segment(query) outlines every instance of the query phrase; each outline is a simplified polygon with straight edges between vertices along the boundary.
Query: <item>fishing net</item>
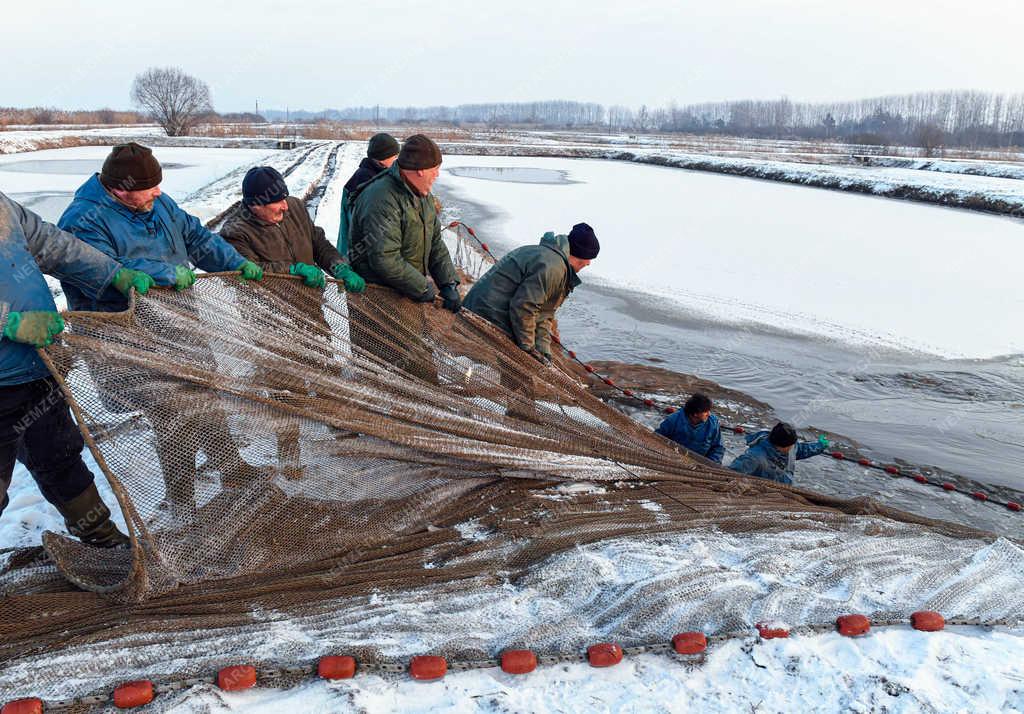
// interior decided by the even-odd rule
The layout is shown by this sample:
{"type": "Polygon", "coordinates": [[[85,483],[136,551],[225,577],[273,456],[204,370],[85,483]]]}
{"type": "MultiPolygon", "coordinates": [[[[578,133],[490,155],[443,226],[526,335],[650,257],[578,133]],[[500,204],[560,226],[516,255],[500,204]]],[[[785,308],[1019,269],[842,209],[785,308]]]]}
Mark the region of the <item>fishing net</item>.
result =
{"type": "MultiPolygon", "coordinates": [[[[158,289],[136,299],[124,314],[67,312],[65,334],[44,352],[124,513],[133,546],[127,551],[99,551],[52,532],[43,536],[47,560],[39,549],[0,552],[0,664],[56,648],[117,642],[128,650],[195,637],[239,635],[270,617],[338,619],[338,603],[372,594],[425,590],[467,593],[535,577],[558,555],[584,544],[626,537],[640,542],[703,529],[723,535],[813,532],[798,557],[811,560],[828,534],[878,541],[909,530],[952,542],[993,542],[988,534],[891,510],[872,501],[837,499],[738,475],[680,450],[592,396],[562,360],[543,367],[517,348],[507,336],[476,316],[415,303],[379,287],[348,298],[332,280],[322,292],[288,276],[267,276],[261,283],[243,283],[234,275],[203,275],[189,292],[158,289]],[[561,482],[600,483],[596,492],[553,491],[561,482]]],[[[600,617],[645,618],[653,607],[644,597],[624,600],[600,617]]],[[[779,608],[799,617],[799,602],[779,608]]],[[[887,554],[879,567],[894,568],[887,554]]]]}

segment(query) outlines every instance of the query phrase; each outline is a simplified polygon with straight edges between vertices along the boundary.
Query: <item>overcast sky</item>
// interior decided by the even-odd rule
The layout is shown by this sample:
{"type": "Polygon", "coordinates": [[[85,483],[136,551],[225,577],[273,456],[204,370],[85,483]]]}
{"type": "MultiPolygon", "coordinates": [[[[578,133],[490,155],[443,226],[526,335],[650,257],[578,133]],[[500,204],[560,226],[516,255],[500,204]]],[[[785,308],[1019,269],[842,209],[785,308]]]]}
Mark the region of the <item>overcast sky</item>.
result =
{"type": "Polygon", "coordinates": [[[648,0],[596,1],[520,0],[499,3],[462,0],[329,2],[322,0],[220,2],[183,0],[177,2],[34,0],[4,3],[0,105],[75,108],[128,108],[132,78],[148,66],[179,66],[210,84],[216,110],[225,111],[285,107],[313,110],[356,105],[417,105],[563,98],[635,106],[745,98],[848,99],[932,89],[972,88],[1024,92],[1021,54],[1024,0],[648,0]]]}

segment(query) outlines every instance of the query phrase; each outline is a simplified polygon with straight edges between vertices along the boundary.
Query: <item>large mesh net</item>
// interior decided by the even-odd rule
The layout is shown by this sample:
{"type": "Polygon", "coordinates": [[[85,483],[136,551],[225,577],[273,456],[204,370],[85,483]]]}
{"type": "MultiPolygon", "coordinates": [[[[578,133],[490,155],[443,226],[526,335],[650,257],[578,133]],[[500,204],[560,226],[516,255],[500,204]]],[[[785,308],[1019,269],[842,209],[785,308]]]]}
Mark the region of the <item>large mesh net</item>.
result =
{"type": "MultiPolygon", "coordinates": [[[[333,281],[321,292],[287,276],[268,276],[260,283],[241,283],[235,275],[205,275],[187,292],[156,289],[121,314],[67,313],[67,331],[45,354],[125,515],[132,541],[131,551],[99,551],[52,532],[43,537],[54,567],[35,550],[8,551],[0,559],[0,662],[10,663],[34,652],[115,642],[143,648],[194,632],[226,637],[274,617],[312,618],[328,629],[330,603],[380,592],[486,592],[498,583],[538,578],[553,556],[583,544],[624,537],[644,542],[689,531],[765,535],[810,531],[797,557],[811,559],[832,533],[835,552],[854,553],[841,535],[879,540],[914,531],[937,541],[992,543],[995,537],[969,529],[902,513],[866,500],[841,500],[738,475],[681,451],[592,396],[562,362],[542,368],[493,326],[475,316],[411,302],[379,287],[348,298],[333,281]],[[553,485],[569,481],[599,482],[603,487],[586,493],[552,491],[553,485]],[[477,535],[469,537],[455,525],[468,523],[477,535]]],[[[599,616],[642,619],[652,606],[641,597],[599,616]]],[[[803,605],[795,599],[775,614],[799,618],[803,605]]],[[[878,565],[888,572],[897,565],[887,554],[878,565]]]]}

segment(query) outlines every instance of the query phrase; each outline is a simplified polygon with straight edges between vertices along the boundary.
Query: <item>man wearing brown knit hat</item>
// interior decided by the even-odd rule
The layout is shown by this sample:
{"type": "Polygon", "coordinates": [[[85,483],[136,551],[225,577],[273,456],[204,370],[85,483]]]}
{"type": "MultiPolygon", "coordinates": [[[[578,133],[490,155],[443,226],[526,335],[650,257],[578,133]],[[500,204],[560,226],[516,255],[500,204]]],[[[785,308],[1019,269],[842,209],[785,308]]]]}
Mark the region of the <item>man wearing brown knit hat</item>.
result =
{"type": "Polygon", "coordinates": [[[356,199],[353,209],[349,255],[353,268],[369,282],[388,286],[414,300],[432,303],[439,290],[446,309],[457,312],[461,309],[458,275],[442,238],[436,205],[429,191],[439,174],[442,157],[438,145],[421,133],[406,139],[395,164],[365,185],[356,199]]]}

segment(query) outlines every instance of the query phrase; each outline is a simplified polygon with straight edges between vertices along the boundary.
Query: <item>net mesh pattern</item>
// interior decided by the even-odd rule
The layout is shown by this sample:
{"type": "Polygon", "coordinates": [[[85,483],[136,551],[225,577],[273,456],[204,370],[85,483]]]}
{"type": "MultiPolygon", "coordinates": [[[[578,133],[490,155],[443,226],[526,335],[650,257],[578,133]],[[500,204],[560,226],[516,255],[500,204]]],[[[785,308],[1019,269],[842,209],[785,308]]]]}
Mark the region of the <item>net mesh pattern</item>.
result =
{"type": "Polygon", "coordinates": [[[743,476],[690,456],[592,396],[563,362],[542,368],[494,327],[466,311],[458,315],[372,286],[362,295],[347,297],[332,280],[322,292],[287,276],[268,275],[261,283],[241,283],[235,275],[202,275],[189,292],[158,289],[135,299],[125,314],[67,312],[65,334],[42,353],[62,385],[98,463],[114,490],[131,534],[130,551],[91,549],[63,535],[45,533],[44,546],[63,579],[33,550],[8,552],[0,561],[0,662],[56,647],[108,641],[134,634],[251,626],[262,610],[307,615],[340,598],[417,588],[470,588],[528,576],[551,556],[581,544],[619,537],[644,538],[710,526],[725,534],[801,529],[850,530],[885,539],[886,528],[864,529],[858,517],[869,514],[950,538],[994,539],[984,533],[896,511],[869,500],[842,500],[743,476]],[[557,481],[603,481],[602,493],[557,499],[533,497],[557,481]],[[471,519],[484,537],[466,540],[453,526],[471,519]]]}

